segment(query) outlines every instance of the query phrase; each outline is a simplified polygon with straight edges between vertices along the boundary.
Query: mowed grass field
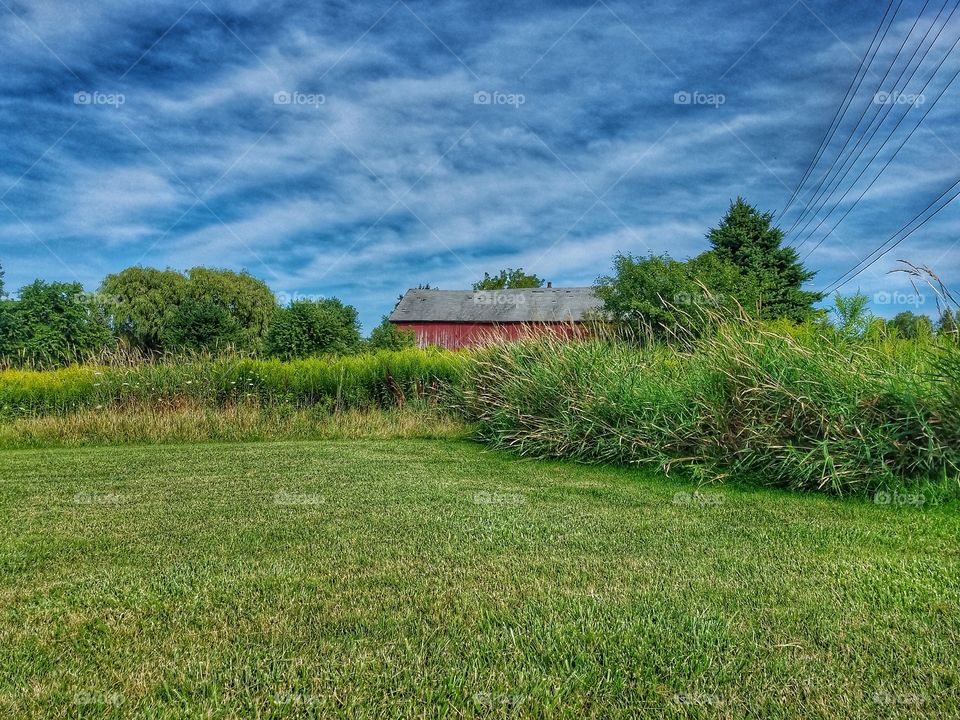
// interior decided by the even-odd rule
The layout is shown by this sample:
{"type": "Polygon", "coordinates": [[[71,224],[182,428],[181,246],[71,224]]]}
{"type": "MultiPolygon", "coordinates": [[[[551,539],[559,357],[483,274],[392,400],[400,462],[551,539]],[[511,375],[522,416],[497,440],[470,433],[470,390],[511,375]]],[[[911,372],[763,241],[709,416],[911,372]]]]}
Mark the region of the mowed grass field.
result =
{"type": "Polygon", "coordinates": [[[704,488],[635,470],[523,461],[464,442],[433,440],[360,440],[19,450],[0,451],[0,717],[597,717],[956,717],[960,712],[960,524],[955,507],[925,509],[733,486],[704,488]]]}

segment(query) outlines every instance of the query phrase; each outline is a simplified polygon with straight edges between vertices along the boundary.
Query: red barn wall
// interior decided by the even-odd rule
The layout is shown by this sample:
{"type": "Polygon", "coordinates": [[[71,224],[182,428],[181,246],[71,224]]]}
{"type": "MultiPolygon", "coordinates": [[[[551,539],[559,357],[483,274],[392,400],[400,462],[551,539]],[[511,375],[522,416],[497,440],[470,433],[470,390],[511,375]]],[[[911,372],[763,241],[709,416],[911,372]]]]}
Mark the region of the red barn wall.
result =
{"type": "Polygon", "coordinates": [[[434,345],[451,349],[477,346],[500,340],[513,340],[532,334],[551,333],[561,337],[573,337],[583,332],[583,325],[573,323],[505,323],[501,324],[458,322],[400,322],[394,324],[399,328],[415,331],[418,347],[434,345]]]}

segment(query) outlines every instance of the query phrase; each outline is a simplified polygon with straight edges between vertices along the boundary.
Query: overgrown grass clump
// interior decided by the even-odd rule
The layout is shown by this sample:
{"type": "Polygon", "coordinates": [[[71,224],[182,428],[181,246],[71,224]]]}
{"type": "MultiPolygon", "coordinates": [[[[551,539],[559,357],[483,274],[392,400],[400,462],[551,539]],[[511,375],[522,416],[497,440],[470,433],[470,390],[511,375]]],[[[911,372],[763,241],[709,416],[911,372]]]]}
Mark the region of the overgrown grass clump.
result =
{"type": "Polygon", "coordinates": [[[7,370],[0,372],[0,418],[7,419],[69,413],[89,409],[105,409],[147,405],[157,408],[176,408],[186,401],[195,406],[219,408],[252,402],[270,406],[287,405],[297,408],[316,407],[332,411],[400,407],[413,403],[435,403],[446,386],[458,384],[467,358],[465,354],[433,349],[385,351],[340,357],[321,357],[292,361],[233,358],[199,358],[194,360],[145,363],[126,366],[74,366],[53,371],[7,370]]]}
{"type": "Polygon", "coordinates": [[[892,339],[847,339],[827,325],[773,326],[745,320],[726,323],[683,350],[659,345],[640,347],[610,339],[563,343],[546,337],[485,349],[472,365],[463,400],[468,415],[478,421],[476,435],[490,444],[532,456],[647,465],[667,471],[678,468],[707,481],[732,477],[799,489],[847,494],[908,487],[957,491],[960,462],[960,363],[956,346],[932,339],[916,343],[892,339]]]}

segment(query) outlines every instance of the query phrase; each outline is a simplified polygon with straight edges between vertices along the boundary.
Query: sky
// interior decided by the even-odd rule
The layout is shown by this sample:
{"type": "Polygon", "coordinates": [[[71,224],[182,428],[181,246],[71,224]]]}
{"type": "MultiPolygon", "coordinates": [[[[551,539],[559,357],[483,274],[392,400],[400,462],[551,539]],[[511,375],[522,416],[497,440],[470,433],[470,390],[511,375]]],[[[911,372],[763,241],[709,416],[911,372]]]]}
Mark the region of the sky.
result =
{"type": "MultiPolygon", "coordinates": [[[[266,282],[282,300],[336,296],[356,306],[368,331],[409,287],[467,288],[485,273],[518,266],[562,286],[588,285],[609,271],[615,253],[664,254],[683,260],[709,248],[706,235],[738,195],[775,216],[816,276],[808,288],[822,290],[908,222],[960,177],[960,82],[947,86],[960,66],[960,13],[950,14],[956,0],[873,2],[821,0],[494,2],[395,0],[337,2],[0,0],[0,259],[8,292],[36,279],[80,282],[94,292],[104,276],[133,264],[182,270],[199,265],[248,271],[266,282]],[[780,216],[830,128],[888,7],[890,28],[799,202],[780,216]],[[860,119],[877,130],[859,160],[853,142],[836,166],[838,194],[817,204],[816,184],[860,119]],[[811,232],[837,201],[841,202],[816,234],[811,232]]],[[[956,289],[960,286],[960,201],[952,204],[840,291],[865,291],[880,316],[906,309],[935,313],[934,295],[891,270],[900,258],[927,264],[956,289]]]]}

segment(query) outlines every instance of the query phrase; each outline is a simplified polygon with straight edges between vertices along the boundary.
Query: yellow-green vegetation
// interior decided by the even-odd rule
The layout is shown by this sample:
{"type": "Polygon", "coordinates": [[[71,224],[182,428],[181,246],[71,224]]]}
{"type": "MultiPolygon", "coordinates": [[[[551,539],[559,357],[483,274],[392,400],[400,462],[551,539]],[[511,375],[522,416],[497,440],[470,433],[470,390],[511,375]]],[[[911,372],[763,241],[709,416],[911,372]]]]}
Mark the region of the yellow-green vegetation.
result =
{"type": "Polygon", "coordinates": [[[467,415],[478,421],[477,436],[494,446],[536,457],[567,457],[585,461],[639,464],[665,471],[682,470],[704,480],[747,479],[806,490],[823,490],[843,494],[907,488],[954,497],[960,488],[960,349],[949,337],[904,341],[884,335],[850,338],[826,324],[763,323],[744,318],[737,322],[726,322],[684,348],[655,345],[643,348],[609,339],[572,343],[549,338],[491,347],[476,356],[465,384],[467,415]]]}
{"type": "Polygon", "coordinates": [[[380,409],[348,410],[337,412],[284,405],[263,406],[251,402],[220,408],[207,407],[191,401],[184,401],[177,405],[159,406],[155,404],[78,411],[72,413],[19,418],[0,424],[0,448],[201,442],[226,442],[284,440],[320,440],[408,438],[463,439],[469,434],[469,426],[452,415],[430,406],[380,409]]]}
{"type": "Polygon", "coordinates": [[[0,477],[0,716],[7,718],[383,718],[521,717],[525,718],[752,717],[802,718],[955,717],[960,713],[960,559],[957,552],[960,518],[955,511],[734,486],[707,489],[634,469],[524,460],[456,441],[370,441],[184,445],[3,451],[0,477]]]}
{"type": "Polygon", "coordinates": [[[85,409],[151,404],[159,406],[186,399],[214,408],[250,401],[268,404],[289,404],[295,407],[319,406],[332,410],[403,406],[412,402],[436,402],[444,385],[456,384],[468,356],[438,349],[395,351],[381,351],[341,357],[322,357],[291,361],[217,357],[115,366],[73,366],[52,371],[24,370],[0,370],[0,416],[7,418],[65,413],[85,409]]]}

